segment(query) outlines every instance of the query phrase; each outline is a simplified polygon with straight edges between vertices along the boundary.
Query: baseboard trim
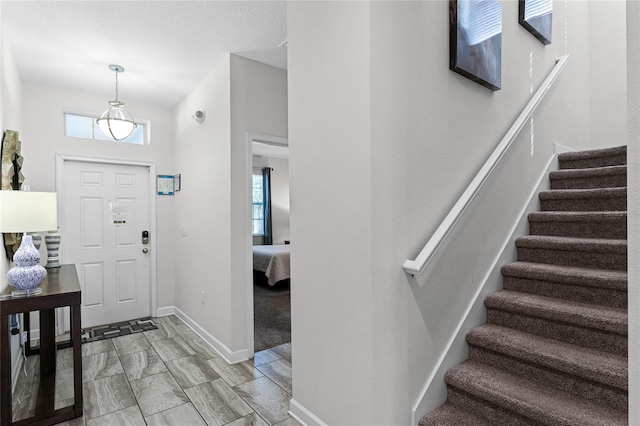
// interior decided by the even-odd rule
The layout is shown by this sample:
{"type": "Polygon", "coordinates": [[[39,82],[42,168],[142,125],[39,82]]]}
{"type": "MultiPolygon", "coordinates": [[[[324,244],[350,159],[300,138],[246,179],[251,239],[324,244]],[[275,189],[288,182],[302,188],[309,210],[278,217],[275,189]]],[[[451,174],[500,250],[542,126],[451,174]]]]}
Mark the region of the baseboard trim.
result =
{"type": "Polygon", "coordinates": [[[195,321],[178,308],[174,306],[170,307],[158,308],[158,317],[174,314],[179,318],[200,337],[206,342],[223,358],[230,364],[234,364],[249,360],[251,356],[246,348],[238,351],[233,351],[208,332],[195,321]],[[160,313],[162,310],[162,316],[160,313]]]}
{"type": "Polygon", "coordinates": [[[465,313],[451,337],[448,344],[431,373],[423,389],[412,410],[411,417],[411,424],[416,426],[422,417],[443,403],[446,398],[447,393],[444,375],[447,370],[467,359],[466,331],[486,321],[486,311],[484,305],[484,297],[500,289],[502,285],[501,266],[515,260],[515,239],[520,236],[528,234],[528,214],[538,210],[539,202],[537,196],[540,192],[549,188],[549,182],[547,178],[549,171],[557,169],[557,151],[555,150],[529,196],[527,202],[523,207],[501,249],[478,288],[465,313]]]}
{"type": "Polygon", "coordinates": [[[176,309],[172,306],[167,306],[156,309],[156,313],[155,316],[158,317],[166,316],[174,314],[175,310],[176,309]]]}
{"type": "Polygon", "coordinates": [[[308,426],[327,426],[327,424],[305,407],[294,399],[292,398],[290,401],[290,408],[289,413],[292,417],[303,425],[308,426]]]}

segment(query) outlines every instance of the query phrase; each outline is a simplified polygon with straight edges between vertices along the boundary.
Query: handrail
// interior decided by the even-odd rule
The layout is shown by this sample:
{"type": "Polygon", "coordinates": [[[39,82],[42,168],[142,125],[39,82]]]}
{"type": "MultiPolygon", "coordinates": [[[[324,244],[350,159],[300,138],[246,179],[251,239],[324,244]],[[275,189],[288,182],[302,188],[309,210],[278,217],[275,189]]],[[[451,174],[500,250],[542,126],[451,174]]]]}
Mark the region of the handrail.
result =
{"type": "Polygon", "coordinates": [[[566,64],[569,56],[565,55],[557,59],[556,64],[510,128],[487,160],[426,244],[414,260],[406,259],[402,266],[405,272],[414,276],[422,274],[454,226],[476,196],[489,176],[522,129],[553,84],[566,64]]]}

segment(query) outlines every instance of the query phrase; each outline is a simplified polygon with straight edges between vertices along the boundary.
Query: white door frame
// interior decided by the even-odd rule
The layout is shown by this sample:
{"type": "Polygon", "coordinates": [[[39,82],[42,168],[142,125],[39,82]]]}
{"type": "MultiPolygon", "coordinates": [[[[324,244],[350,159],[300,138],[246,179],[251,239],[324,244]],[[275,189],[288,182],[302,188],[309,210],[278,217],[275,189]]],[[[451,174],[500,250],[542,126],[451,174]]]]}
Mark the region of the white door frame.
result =
{"type": "Polygon", "coordinates": [[[248,357],[252,359],[254,352],[254,315],[253,292],[253,274],[252,270],[253,260],[253,252],[252,248],[253,244],[252,225],[252,195],[251,186],[253,170],[253,142],[257,142],[279,146],[284,146],[288,147],[288,138],[271,135],[252,132],[246,132],[246,150],[247,154],[245,167],[246,171],[245,175],[246,179],[245,189],[247,194],[245,198],[246,203],[245,212],[245,227],[246,233],[244,239],[246,246],[246,264],[251,269],[247,275],[247,281],[246,285],[247,293],[247,347],[248,357]]]}
{"type": "MultiPolygon", "coordinates": [[[[155,195],[156,181],[156,166],[155,162],[131,160],[127,160],[112,158],[105,158],[56,154],[56,189],[58,200],[58,219],[63,218],[64,213],[63,209],[65,201],[64,186],[64,168],[66,162],[80,162],[131,166],[148,167],[149,173],[149,209],[150,253],[150,290],[151,316],[157,316],[157,284],[156,269],[157,213],[156,209],[157,199],[155,195]]],[[[63,228],[65,220],[59,221],[61,238],[60,251],[61,264],[65,262],[65,247],[68,242],[63,228]]],[[[56,321],[58,325],[59,333],[64,331],[69,328],[63,309],[58,309],[56,321]]]]}

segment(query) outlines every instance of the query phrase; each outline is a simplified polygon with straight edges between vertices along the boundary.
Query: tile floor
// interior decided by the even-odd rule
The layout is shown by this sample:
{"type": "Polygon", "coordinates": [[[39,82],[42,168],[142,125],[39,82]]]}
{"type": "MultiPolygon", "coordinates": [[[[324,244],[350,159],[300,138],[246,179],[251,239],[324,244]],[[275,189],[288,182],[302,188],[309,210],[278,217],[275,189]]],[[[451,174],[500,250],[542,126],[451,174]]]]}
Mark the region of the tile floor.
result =
{"type": "MultiPolygon", "coordinates": [[[[256,353],[253,360],[234,365],[230,365],[178,318],[173,315],[154,319],[159,329],[120,337],[82,344],[84,416],[61,424],[75,426],[120,425],[227,425],[231,426],[260,425],[296,426],[300,424],[288,415],[291,392],[291,345],[287,344],[256,353]]],[[[30,416],[33,412],[38,384],[37,370],[39,361],[36,355],[26,361],[27,375],[21,374],[14,392],[14,420],[30,416]]],[[[72,353],[70,348],[58,351],[56,381],[56,409],[73,404],[73,387],[72,353]]]]}

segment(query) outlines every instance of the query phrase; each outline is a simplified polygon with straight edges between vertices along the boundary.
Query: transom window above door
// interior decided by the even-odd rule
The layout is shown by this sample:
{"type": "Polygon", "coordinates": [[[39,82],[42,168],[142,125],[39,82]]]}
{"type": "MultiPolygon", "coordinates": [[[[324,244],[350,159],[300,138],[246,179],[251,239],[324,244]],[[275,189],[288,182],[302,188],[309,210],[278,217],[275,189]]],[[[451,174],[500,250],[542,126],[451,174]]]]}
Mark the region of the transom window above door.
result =
{"type": "MultiPolygon", "coordinates": [[[[96,122],[97,116],[82,114],[65,113],[65,135],[71,137],[83,138],[87,139],[102,140],[114,142],[114,140],[103,133],[96,122]]],[[[137,123],[137,127],[131,135],[125,139],[118,142],[140,145],[144,145],[147,133],[147,123],[137,123]]]]}

